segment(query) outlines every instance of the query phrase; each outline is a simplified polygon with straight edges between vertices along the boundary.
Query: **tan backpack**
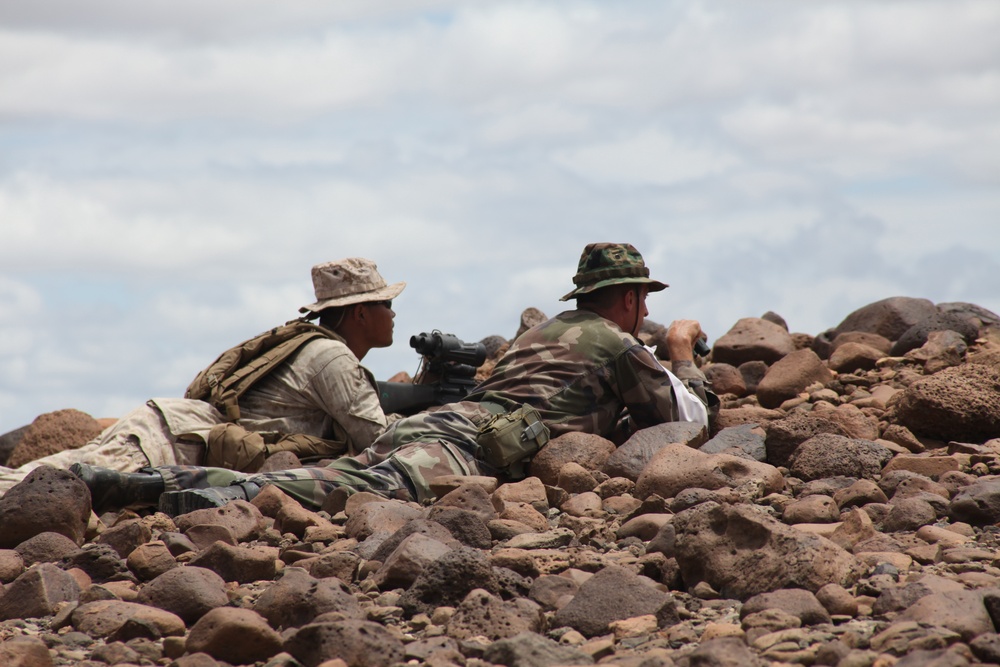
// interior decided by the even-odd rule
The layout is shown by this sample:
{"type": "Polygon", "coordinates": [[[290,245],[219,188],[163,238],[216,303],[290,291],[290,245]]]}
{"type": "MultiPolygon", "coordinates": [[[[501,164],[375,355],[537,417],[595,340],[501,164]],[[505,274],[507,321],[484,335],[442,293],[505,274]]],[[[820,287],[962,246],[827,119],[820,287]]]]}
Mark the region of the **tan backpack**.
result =
{"type": "Polygon", "coordinates": [[[334,338],[333,333],[304,319],[296,319],[264,332],[225,351],[211,364],[197,375],[185,392],[185,398],[207,401],[231,421],[240,419],[239,399],[246,391],[309,341],[319,338],[334,338]]]}

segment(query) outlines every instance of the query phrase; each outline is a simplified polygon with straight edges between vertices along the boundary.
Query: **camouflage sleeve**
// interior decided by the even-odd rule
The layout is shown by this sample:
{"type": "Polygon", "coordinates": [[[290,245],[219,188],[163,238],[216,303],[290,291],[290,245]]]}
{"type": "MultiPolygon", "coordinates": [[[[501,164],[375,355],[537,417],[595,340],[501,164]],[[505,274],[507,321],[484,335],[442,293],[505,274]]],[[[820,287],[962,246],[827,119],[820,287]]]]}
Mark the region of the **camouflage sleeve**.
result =
{"type": "MultiPolygon", "coordinates": [[[[668,373],[650,351],[641,345],[634,345],[619,357],[616,371],[617,383],[634,428],[643,428],[670,421],[678,421],[680,417],[673,396],[672,386],[668,373]]],[[[692,362],[674,363],[673,372],[695,396],[707,406],[711,408],[705,387],[705,377],[692,362]]]]}

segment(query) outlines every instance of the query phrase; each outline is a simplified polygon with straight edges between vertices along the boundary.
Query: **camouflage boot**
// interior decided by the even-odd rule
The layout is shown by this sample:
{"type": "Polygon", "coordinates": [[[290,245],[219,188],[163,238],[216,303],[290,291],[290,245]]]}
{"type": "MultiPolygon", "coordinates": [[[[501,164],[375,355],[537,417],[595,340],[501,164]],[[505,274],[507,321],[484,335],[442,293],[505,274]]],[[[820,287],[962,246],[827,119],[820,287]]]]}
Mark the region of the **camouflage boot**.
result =
{"type": "Polygon", "coordinates": [[[154,472],[123,473],[115,470],[90,465],[83,463],[73,463],[68,470],[81,479],[87,486],[90,491],[93,512],[100,514],[112,509],[119,509],[133,505],[155,505],[164,490],[164,482],[162,476],[154,472]]]}

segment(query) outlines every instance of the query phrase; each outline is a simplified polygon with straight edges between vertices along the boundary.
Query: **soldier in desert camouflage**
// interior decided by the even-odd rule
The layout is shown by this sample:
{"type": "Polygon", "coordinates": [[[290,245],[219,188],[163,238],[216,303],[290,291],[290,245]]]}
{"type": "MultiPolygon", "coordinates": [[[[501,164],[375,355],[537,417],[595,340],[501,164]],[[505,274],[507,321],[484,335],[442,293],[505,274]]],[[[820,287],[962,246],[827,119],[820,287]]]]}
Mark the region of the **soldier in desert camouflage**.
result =
{"type": "MultiPolygon", "coordinates": [[[[549,438],[572,432],[593,433],[620,443],[635,430],[670,421],[697,421],[707,425],[717,399],[707,389],[704,374],[694,365],[692,347],[703,335],[698,321],[676,320],[668,329],[667,342],[671,372],[636,337],[647,314],[646,294],[666,289],[667,285],[651,278],[639,252],[629,244],[595,243],[584,248],[574,280],[575,288],[561,299],[576,299],[578,306],[522,333],[487,378],[462,402],[447,404],[396,422],[359,455],[339,459],[324,467],[311,467],[252,475],[222,469],[186,466],[159,467],[142,474],[160,475],[164,484],[159,509],[174,515],[239,499],[251,500],[264,484],[274,484],[306,506],[318,509],[330,492],[339,487],[349,493],[365,490],[387,497],[422,502],[432,499],[431,483],[438,477],[456,475],[494,475],[506,481],[523,476],[523,461],[497,468],[484,453],[482,433],[500,418],[529,411],[541,422],[536,429],[514,422],[521,440],[540,447],[549,438]]],[[[91,488],[94,496],[107,497],[107,488],[91,488]]]]}

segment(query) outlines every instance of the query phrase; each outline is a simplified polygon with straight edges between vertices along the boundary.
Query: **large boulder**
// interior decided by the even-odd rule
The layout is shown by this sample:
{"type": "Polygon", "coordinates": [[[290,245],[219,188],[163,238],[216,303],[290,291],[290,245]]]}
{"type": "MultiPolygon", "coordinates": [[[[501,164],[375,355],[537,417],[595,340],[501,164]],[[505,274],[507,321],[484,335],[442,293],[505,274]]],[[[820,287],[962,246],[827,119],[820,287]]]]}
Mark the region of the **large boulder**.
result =
{"type": "Polygon", "coordinates": [[[911,350],[919,348],[927,342],[930,333],[941,331],[953,331],[959,333],[966,344],[971,344],[978,337],[979,327],[970,320],[957,313],[949,312],[935,312],[912,325],[900,336],[891,349],[891,356],[901,356],[911,350]]]}
{"type": "Polygon", "coordinates": [[[689,588],[704,580],[724,596],[745,600],[755,595],[785,588],[801,588],[813,592],[830,583],[851,586],[861,573],[861,565],[852,555],[828,539],[788,526],[773,518],[761,507],[743,504],[727,506],[712,502],[706,502],[679,513],[674,517],[673,524],[676,532],[675,555],[684,582],[689,588]]]}
{"type": "Polygon", "coordinates": [[[750,484],[757,485],[762,496],[783,490],[784,480],[779,470],[768,464],[727,454],[707,454],[681,444],[669,444],[662,448],[653,458],[638,478],[634,495],[641,499],[654,494],[664,498],[673,497],[686,488],[699,488],[713,490],[727,487],[735,488],[750,484]]]}
{"type": "Polygon", "coordinates": [[[68,471],[46,466],[42,466],[32,471],[20,482],[7,491],[0,500],[0,548],[13,548],[28,539],[44,532],[55,532],[66,536],[79,545],[83,543],[91,511],[91,501],[89,489],[79,478],[68,471]]]}
{"type": "Polygon", "coordinates": [[[772,364],[795,350],[795,343],[786,328],[762,318],[742,318],[736,322],[730,330],[716,341],[712,349],[712,361],[719,363],[727,363],[733,366],[739,366],[745,362],[756,361],[772,364]]]}
{"type": "Polygon", "coordinates": [[[529,473],[538,478],[546,485],[553,486],[557,484],[559,472],[566,463],[574,462],[589,470],[600,470],[615,450],[614,443],[596,434],[570,432],[557,437],[548,442],[533,458],[529,466],[529,473]]]}
{"type": "Polygon", "coordinates": [[[832,434],[820,434],[799,445],[790,461],[791,474],[808,481],[841,476],[846,477],[873,479],[878,475],[893,456],[893,452],[885,446],[873,441],[854,439],[832,434]]]}
{"type": "Polygon", "coordinates": [[[897,296],[871,303],[852,312],[834,329],[836,335],[852,331],[859,331],[877,334],[891,341],[896,341],[914,324],[938,312],[933,302],[926,299],[897,296]]]}
{"type": "Polygon", "coordinates": [[[7,467],[16,468],[33,460],[69,449],[74,449],[84,445],[103,431],[102,423],[82,411],[71,409],[66,409],[39,415],[26,430],[13,450],[6,464],[7,467]]]}
{"type": "Polygon", "coordinates": [[[896,420],[918,436],[948,441],[982,442],[1000,436],[1000,368],[984,364],[969,363],[946,369],[918,380],[905,389],[895,401],[896,420]]]}
{"type": "Polygon", "coordinates": [[[804,442],[817,435],[826,433],[852,438],[875,440],[879,435],[879,425],[877,419],[869,416],[853,405],[845,404],[833,410],[804,412],[794,411],[786,417],[766,422],[766,445],[767,461],[776,466],[787,466],[796,449],[804,442]]]}
{"type": "Polygon", "coordinates": [[[691,422],[667,422],[655,426],[639,430],[610,455],[603,467],[603,472],[610,477],[622,477],[635,481],[658,452],[666,446],[678,443],[689,448],[697,448],[707,441],[708,434],[705,428],[699,424],[691,422]]]}
{"type": "Polygon", "coordinates": [[[788,354],[771,366],[757,388],[757,397],[761,406],[767,408],[777,408],[785,401],[794,397],[814,383],[824,384],[833,379],[834,375],[812,349],[801,349],[788,354]]]}
{"type": "Polygon", "coordinates": [[[617,566],[608,566],[583,583],[570,602],[557,611],[553,620],[556,626],[570,626],[587,636],[594,636],[608,632],[609,626],[613,621],[651,614],[657,615],[664,619],[664,624],[677,623],[677,614],[671,594],[657,589],[645,582],[640,576],[625,568],[617,566]]]}

